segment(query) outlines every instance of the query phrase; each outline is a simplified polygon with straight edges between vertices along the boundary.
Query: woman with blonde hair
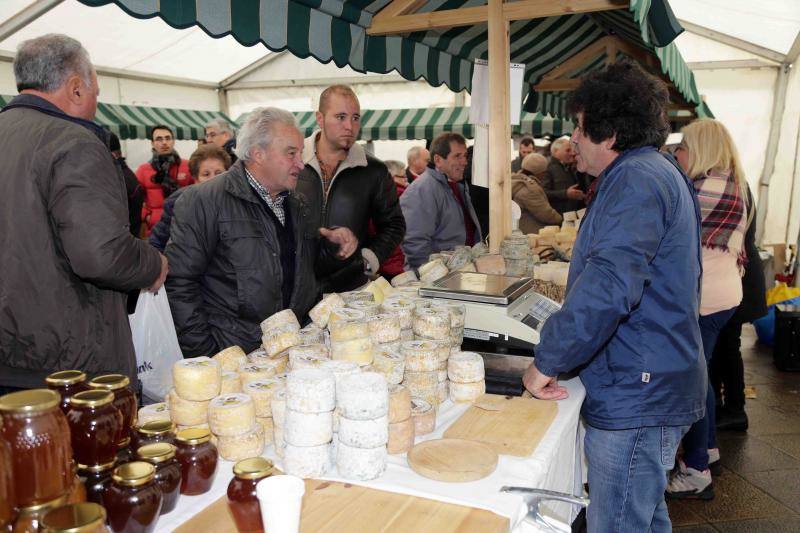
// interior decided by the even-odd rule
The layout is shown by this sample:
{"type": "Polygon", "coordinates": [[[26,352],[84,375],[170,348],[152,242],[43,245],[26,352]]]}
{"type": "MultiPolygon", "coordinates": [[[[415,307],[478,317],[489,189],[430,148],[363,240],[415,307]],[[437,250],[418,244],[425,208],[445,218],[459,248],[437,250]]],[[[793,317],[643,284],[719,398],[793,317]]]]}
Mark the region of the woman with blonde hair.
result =
{"type": "MultiPolygon", "coordinates": [[[[720,331],[732,316],[742,299],[742,287],[741,278],[747,258],[744,246],[744,240],[749,218],[746,205],[749,191],[736,148],[728,131],[721,122],[711,119],[699,119],[682,128],[683,140],[675,150],[675,157],[694,185],[700,209],[703,277],[701,287],[700,313],[699,322],[705,358],[709,364],[720,331]]],[[[684,455],[667,488],[667,497],[711,500],[714,494],[709,462],[716,463],[719,459],[715,430],[715,395],[709,383],[706,402],[706,415],[692,426],[683,439],[684,455]]]]}

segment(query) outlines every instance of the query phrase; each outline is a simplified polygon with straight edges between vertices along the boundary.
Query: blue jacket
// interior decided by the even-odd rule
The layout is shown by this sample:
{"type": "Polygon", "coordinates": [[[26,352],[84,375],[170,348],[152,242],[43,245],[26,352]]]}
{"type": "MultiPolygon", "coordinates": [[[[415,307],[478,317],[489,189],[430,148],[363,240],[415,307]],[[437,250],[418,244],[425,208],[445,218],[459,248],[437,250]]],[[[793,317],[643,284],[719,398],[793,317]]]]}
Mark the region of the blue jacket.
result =
{"type": "Polygon", "coordinates": [[[175,203],[185,189],[185,186],[176,190],[168,197],[164,201],[162,214],[160,219],[152,229],[151,233],[148,239],[149,243],[157,249],[163,254],[170,236],[170,226],[174,213],[175,203]]]}
{"type": "Polygon", "coordinates": [[[707,377],[698,322],[700,280],[701,276],[700,214],[693,188],[685,176],[662,154],[649,146],[625,151],[601,174],[597,194],[581,224],[570,267],[567,294],[563,307],[545,322],[534,364],[545,376],[578,369],[587,393],[582,412],[589,425],[609,430],[654,426],[690,425],[704,414],[707,377]]]}

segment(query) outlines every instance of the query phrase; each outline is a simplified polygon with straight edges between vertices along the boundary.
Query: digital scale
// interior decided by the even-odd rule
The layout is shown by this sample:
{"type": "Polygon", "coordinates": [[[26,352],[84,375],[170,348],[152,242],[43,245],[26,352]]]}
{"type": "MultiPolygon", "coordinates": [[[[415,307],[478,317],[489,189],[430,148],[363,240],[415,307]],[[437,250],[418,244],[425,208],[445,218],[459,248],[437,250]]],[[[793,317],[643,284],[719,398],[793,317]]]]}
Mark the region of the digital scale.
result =
{"type": "Polygon", "coordinates": [[[532,279],[470,272],[452,272],[428,286],[420,287],[419,292],[422,297],[462,301],[466,308],[463,350],[479,352],[484,358],[486,373],[487,393],[520,395],[523,390],[521,376],[530,365],[542,325],[555,312],[560,309],[560,305],[535,291],[532,279]]]}

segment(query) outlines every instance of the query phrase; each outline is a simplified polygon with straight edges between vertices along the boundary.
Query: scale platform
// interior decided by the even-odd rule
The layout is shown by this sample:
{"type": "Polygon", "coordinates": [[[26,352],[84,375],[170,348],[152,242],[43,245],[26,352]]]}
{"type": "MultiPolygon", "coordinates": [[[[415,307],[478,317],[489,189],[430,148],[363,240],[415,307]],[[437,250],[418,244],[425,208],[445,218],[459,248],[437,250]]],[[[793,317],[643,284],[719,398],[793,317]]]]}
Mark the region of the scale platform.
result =
{"type": "Polygon", "coordinates": [[[453,272],[436,281],[432,286],[419,288],[420,295],[426,296],[500,305],[509,305],[531,288],[533,281],[529,278],[525,278],[469,272],[453,272]]]}

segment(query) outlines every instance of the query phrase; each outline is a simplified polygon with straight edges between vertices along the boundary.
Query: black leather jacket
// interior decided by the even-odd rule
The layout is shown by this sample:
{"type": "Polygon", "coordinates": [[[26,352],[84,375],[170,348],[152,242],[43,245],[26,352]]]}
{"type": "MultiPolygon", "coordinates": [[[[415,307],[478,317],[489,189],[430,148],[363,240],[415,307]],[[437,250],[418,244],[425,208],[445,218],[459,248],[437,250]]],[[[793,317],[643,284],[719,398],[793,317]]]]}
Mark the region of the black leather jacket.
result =
{"type": "Polygon", "coordinates": [[[322,239],[316,267],[317,278],[322,292],[340,292],[355,289],[368,281],[365,275],[361,248],[369,249],[374,253],[380,263],[384,263],[405,236],[405,221],[399,205],[395,185],[384,163],[368,154],[358,144],[352,147],[347,159],[342,162],[330,186],[327,202],[323,199],[322,184],[315,155],[314,140],[317,134],[306,140],[305,153],[306,166],[299,176],[297,190],[308,200],[311,224],[316,229],[320,227],[348,227],[359,240],[359,250],[346,260],[340,260],[335,257],[338,247],[322,239]],[[375,233],[372,237],[369,232],[370,220],[374,226],[375,233]]]}
{"type": "MultiPolygon", "coordinates": [[[[281,288],[283,279],[277,233],[264,203],[248,183],[240,160],[229,171],[209,181],[187,189],[176,202],[171,227],[171,237],[166,248],[170,271],[166,284],[172,313],[182,351],[186,357],[209,356],[229,346],[238,345],[249,352],[261,344],[260,321],[283,309],[281,288]]],[[[308,207],[300,196],[294,193],[286,197],[293,224],[296,250],[294,286],[290,306],[301,321],[315,302],[318,294],[313,268],[319,240],[309,224],[308,207]]]]}

